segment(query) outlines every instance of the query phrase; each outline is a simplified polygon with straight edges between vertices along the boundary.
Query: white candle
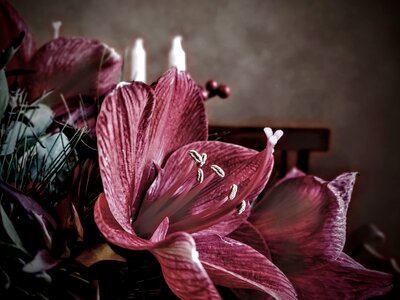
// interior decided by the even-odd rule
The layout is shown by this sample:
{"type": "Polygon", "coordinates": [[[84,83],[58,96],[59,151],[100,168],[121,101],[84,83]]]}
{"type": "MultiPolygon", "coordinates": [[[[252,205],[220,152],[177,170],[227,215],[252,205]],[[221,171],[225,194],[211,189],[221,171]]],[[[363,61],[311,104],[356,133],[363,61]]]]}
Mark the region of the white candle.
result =
{"type": "Polygon", "coordinates": [[[172,42],[172,46],[169,55],[169,67],[177,67],[178,71],[185,71],[186,69],[186,55],[182,47],[182,38],[181,36],[177,36],[173,38],[172,42]]]}
{"type": "Polygon", "coordinates": [[[135,40],[135,43],[131,53],[131,80],[134,81],[140,81],[145,82],[146,80],[146,52],[143,45],[143,39],[139,38],[135,40]]]}
{"type": "Polygon", "coordinates": [[[53,33],[53,38],[55,39],[59,37],[60,33],[60,28],[62,24],[62,22],[60,21],[54,21],[53,23],[52,21],[53,33]]]}

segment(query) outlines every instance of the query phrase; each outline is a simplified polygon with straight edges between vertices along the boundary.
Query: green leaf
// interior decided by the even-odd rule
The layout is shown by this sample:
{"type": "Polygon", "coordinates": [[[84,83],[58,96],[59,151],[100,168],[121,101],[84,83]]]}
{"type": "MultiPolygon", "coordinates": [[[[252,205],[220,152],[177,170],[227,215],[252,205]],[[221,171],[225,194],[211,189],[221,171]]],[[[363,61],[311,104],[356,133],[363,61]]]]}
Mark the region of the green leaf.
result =
{"type": "Polygon", "coordinates": [[[10,279],[8,275],[3,269],[0,265],[0,289],[6,290],[10,287],[11,283],[10,279]]]}
{"type": "Polygon", "coordinates": [[[2,205],[0,202],[0,213],[2,221],[3,226],[6,232],[12,241],[18,248],[23,249],[24,249],[22,242],[16,230],[8,216],[4,210],[2,205]]]}
{"type": "Polygon", "coordinates": [[[9,100],[9,92],[8,85],[4,69],[1,69],[0,72],[0,121],[2,120],[3,116],[8,104],[9,100]]]}
{"type": "Polygon", "coordinates": [[[53,112],[47,105],[41,104],[37,104],[34,108],[30,109],[26,109],[26,111],[18,111],[18,115],[19,119],[25,119],[16,122],[12,122],[7,129],[6,134],[6,138],[1,148],[0,155],[8,155],[14,152],[19,145],[22,145],[24,147],[32,145],[32,141],[34,145],[38,139],[41,135],[45,133],[46,129],[50,126],[53,120],[53,112]]]}

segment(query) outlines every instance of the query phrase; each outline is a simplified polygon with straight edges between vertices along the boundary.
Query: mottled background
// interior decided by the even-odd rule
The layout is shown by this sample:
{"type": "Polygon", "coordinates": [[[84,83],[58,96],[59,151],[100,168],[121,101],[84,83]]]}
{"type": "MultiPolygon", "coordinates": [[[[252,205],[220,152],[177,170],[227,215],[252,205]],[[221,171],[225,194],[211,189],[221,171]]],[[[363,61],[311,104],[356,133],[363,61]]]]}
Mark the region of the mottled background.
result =
{"type": "Polygon", "coordinates": [[[360,172],[350,209],[349,230],[372,221],[387,233],[389,254],[400,257],[400,177],[399,166],[400,140],[398,120],[400,95],[400,6],[397,1],[274,1],[270,0],[236,1],[192,1],[86,0],[38,0],[34,1],[12,0],[14,4],[31,27],[39,45],[46,42],[52,35],[51,20],[63,20],[61,34],[67,36],[81,36],[101,39],[122,53],[138,37],[144,38],[148,56],[149,79],[153,80],[165,70],[171,38],[177,34],[183,35],[189,70],[194,78],[201,83],[212,77],[229,84],[233,91],[231,100],[212,100],[207,106],[211,123],[221,125],[329,127],[332,131],[330,152],[312,156],[311,172],[328,179],[344,171],[355,170],[360,172]]]}

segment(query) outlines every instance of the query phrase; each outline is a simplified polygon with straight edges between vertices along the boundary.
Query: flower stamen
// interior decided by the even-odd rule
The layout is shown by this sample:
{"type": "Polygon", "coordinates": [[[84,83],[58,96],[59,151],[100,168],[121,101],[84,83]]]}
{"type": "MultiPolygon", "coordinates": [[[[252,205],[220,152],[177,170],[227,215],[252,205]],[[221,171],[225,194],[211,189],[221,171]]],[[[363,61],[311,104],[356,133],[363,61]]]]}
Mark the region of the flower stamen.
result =
{"type": "Polygon", "coordinates": [[[243,200],[242,201],[237,207],[237,211],[239,215],[243,213],[245,211],[246,207],[246,202],[247,201],[243,200]]]}
{"type": "Polygon", "coordinates": [[[222,168],[217,165],[212,165],[211,168],[217,175],[223,178],[225,175],[225,173],[222,168]]]}
{"type": "Polygon", "coordinates": [[[231,190],[229,196],[229,200],[233,200],[236,196],[238,190],[238,186],[235,184],[234,183],[231,187],[231,190]]]}
{"type": "Polygon", "coordinates": [[[202,153],[201,157],[201,161],[199,166],[202,167],[203,167],[206,162],[207,158],[207,154],[206,153],[202,153]]]}
{"type": "Polygon", "coordinates": [[[204,173],[202,169],[200,167],[197,171],[197,181],[200,183],[202,183],[204,179],[204,173]]]}
{"type": "Polygon", "coordinates": [[[195,150],[189,150],[189,154],[195,161],[197,163],[201,164],[202,162],[202,155],[201,155],[195,150]]]}

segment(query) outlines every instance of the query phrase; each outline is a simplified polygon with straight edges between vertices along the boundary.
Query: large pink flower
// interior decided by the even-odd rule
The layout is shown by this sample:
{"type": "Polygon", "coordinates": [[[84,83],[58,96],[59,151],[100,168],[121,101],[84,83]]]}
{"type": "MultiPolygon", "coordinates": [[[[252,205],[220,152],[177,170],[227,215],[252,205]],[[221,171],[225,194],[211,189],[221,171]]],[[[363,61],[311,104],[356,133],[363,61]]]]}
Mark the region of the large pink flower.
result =
{"type": "Polygon", "coordinates": [[[292,285],[278,268],[273,265],[263,254],[227,235],[236,229],[247,218],[249,210],[245,208],[265,186],[273,164],[272,145],[268,142],[265,151],[259,152],[231,144],[207,141],[207,124],[204,105],[200,90],[186,73],[172,69],[167,72],[152,86],[137,82],[120,84],[104,101],[98,120],[97,129],[100,168],[104,189],[95,206],[95,219],[99,228],[108,241],[123,248],[134,250],[148,250],[158,259],[167,283],[175,294],[184,299],[218,299],[219,295],[213,283],[229,287],[255,289],[279,299],[295,299],[292,285]]]}
{"type": "Polygon", "coordinates": [[[390,275],[366,269],[342,252],[345,240],[346,222],[346,215],[355,179],[356,173],[344,173],[332,181],[328,182],[313,176],[306,176],[299,171],[293,170],[262,199],[253,206],[249,220],[259,231],[264,238],[270,249],[274,262],[288,277],[295,287],[300,299],[362,299],[386,293],[391,289],[392,279],[390,275]]]}
{"type": "MultiPolygon", "coordinates": [[[[7,0],[0,0],[0,31],[2,35],[0,42],[0,50],[7,49],[22,31],[26,33],[21,46],[7,66],[7,71],[14,71],[18,69],[28,69],[35,73],[22,75],[19,79],[21,87],[27,92],[28,101],[32,102],[46,92],[55,91],[52,95],[47,96],[43,103],[47,104],[53,108],[56,117],[64,117],[68,115],[65,105],[60,95],[68,100],[68,104],[71,115],[69,117],[78,121],[81,117],[81,108],[82,96],[92,98],[91,103],[95,104],[94,100],[110,90],[118,80],[122,63],[121,57],[111,48],[99,41],[80,38],[67,38],[61,37],[50,41],[37,50],[29,28],[14,7],[7,0]]],[[[93,105],[89,105],[89,110],[85,113],[90,115],[93,109],[93,105]]]]}

